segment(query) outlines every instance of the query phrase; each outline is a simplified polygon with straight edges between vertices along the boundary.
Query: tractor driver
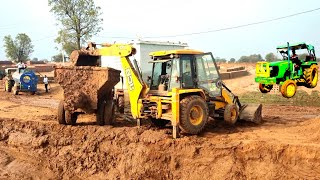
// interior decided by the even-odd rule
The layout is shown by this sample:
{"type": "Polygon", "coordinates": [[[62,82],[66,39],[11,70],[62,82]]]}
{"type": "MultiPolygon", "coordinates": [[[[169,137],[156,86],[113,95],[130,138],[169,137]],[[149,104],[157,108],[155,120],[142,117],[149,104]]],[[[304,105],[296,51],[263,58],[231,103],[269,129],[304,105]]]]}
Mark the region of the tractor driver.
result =
{"type": "Polygon", "coordinates": [[[295,49],[292,49],[292,54],[291,58],[294,65],[294,71],[298,73],[299,74],[301,62],[298,57],[295,51],[295,49]]]}
{"type": "Polygon", "coordinates": [[[25,69],[26,67],[26,66],[21,60],[17,65],[19,73],[21,72],[21,69],[25,69]]]}

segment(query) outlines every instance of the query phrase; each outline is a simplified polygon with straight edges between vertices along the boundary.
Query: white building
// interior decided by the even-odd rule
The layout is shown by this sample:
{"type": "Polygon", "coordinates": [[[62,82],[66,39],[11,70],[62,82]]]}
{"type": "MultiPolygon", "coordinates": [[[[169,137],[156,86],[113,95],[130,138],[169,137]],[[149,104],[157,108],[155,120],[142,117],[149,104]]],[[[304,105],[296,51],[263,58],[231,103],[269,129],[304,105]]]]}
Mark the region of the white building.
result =
{"type": "MultiPolygon", "coordinates": [[[[184,48],[188,47],[187,43],[176,42],[172,42],[166,41],[168,42],[160,41],[148,41],[136,40],[128,43],[132,44],[136,49],[138,51],[134,57],[137,61],[140,68],[142,72],[142,76],[145,82],[147,80],[147,76],[151,76],[152,70],[152,63],[147,63],[152,60],[151,59],[149,55],[150,52],[165,50],[186,49],[184,48]]],[[[121,75],[123,75],[123,71],[121,65],[121,63],[119,57],[108,57],[105,56],[101,57],[101,66],[104,67],[111,67],[116,69],[121,70],[121,75]]],[[[121,82],[116,85],[116,88],[121,88],[121,82]]],[[[124,89],[126,89],[126,83],[124,78],[124,89]]]]}

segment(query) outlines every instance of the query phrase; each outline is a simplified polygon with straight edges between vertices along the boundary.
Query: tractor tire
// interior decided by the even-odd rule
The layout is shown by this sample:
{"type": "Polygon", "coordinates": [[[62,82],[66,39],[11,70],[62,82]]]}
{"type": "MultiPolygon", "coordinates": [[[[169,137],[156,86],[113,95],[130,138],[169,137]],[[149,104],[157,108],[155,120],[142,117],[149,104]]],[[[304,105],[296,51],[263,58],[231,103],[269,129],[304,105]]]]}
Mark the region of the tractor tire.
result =
{"type": "Polygon", "coordinates": [[[59,124],[66,124],[65,116],[64,101],[60,101],[58,108],[58,113],[57,120],[59,124]]]}
{"type": "Polygon", "coordinates": [[[101,126],[103,126],[105,124],[104,120],[104,116],[105,102],[103,101],[99,101],[98,103],[98,107],[96,115],[96,123],[101,126]]]}
{"type": "Polygon", "coordinates": [[[117,109],[119,113],[124,114],[124,110],[125,104],[124,96],[119,96],[118,99],[117,109]]]}
{"type": "Polygon", "coordinates": [[[35,95],[36,92],[35,91],[31,91],[31,95],[35,95]]]}
{"type": "Polygon", "coordinates": [[[72,126],[76,124],[77,117],[75,113],[71,113],[70,111],[66,110],[65,111],[65,118],[66,124],[71,125],[72,125],[72,126]]]}
{"type": "Polygon", "coordinates": [[[108,102],[104,101],[99,102],[98,106],[98,110],[96,116],[96,120],[97,124],[101,126],[105,125],[109,125],[113,124],[114,120],[115,104],[113,100],[111,99],[108,100],[108,102]]]}
{"type": "Polygon", "coordinates": [[[296,82],[292,80],[286,80],[281,86],[280,91],[283,97],[288,98],[290,98],[294,96],[296,92],[297,88],[296,82]]]}
{"type": "Polygon", "coordinates": [[[103,115],[103,120],[105,125],[112,125],[114,122],[115,105],[115,104],[113,100],[109,100],[112,102],[109,103],[105,102],[103,115]]]}
{"type": "Polygon", "coordinates": [[[259,83],[259,89],[261,93],[267,93],[271,91],[273,87],[273,85],[267,85],[259,83]]]}
{"type": "Polygon", "coordinates": [[[163,128],[164,127],[170,122],[169,120],[159,119],[151,118],[150,120],[152,124],[153,125],[157,127],[163,128]]]}
{"type": "Polygon", "coordinates": [[[228,104],[225,106],[224,113],[224,120],[227,124],[231,125],[235,124],[239,117],[239,111],[236,105],[234,104],[228,104]]]}
{"type": "Polygon", "coordinates": [[[309,67],[311,68],[306,68],[304,71],[304,78],[306,82],[305,86],[308,88],[313,88],[317,86],[318,76],[318,66],[315,64],[314,64],[309,67]]]}
{"type": "Polygon", "coordinates": [[[9,92],[11,92],[13,87],[12,83],[10,81],[6,81],[6,90],[9,92]]]}
{"type": "Polygon", "coordinates": [[[196,95],[192,95],[185,98],[180,101],[180,116],[179,127],[185,132],[191,134],[199,134],[204,128],[208,120],[209,112],[207,104],[203,98],[199,96],[196,95]]]}

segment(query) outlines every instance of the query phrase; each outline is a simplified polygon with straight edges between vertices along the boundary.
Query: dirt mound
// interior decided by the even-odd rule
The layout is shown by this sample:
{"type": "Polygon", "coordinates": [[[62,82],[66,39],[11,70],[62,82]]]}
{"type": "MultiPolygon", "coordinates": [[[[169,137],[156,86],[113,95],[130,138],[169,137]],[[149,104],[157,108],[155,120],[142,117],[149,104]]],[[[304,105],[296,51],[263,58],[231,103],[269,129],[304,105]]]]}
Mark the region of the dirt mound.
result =
{"type": "Polygon", "coordinates": [[[311,132],[305,130],[308,126],[319,127],[319,120],[312,120],[303,123],[306,127],[295,126],[291,129],[285,130],[284,135],[288,139],[275,137],[284,129],[274,129],[270,132],[256,132],[259,128],[265,129],[275,120],[267,117],[263,126],[258,128],[244,123],[237,128],[226,128],[221,124],[215,124],[214,134],[208,132],[211,125],[207,128],[206,133],[201,136],[185,136],[176,140],[170,138],[170,129],[156,129],[149,126],[137,127],[128,127],[130,123],[122,122],[117,122],[118,127],[105,126],[103,127],[85,124],[77,126],[62,126],[55,123],[44,123],[31,121],[23,122],[13,119],[0,119],[0,151],[5,153],[0,153],[0,177],[20,178],[19,174],[21,169],[26,169],[23,177],[38,177],[37,171],[45,174],[46,179],[68,178],[85,179],[255,179],[296,178],[318,179],[320,172],[320,158],[319,145],[309,141],[306,137],[313,133],[312,139],[320,138],[318,128],[313,128],[311,132]],[[295,136],[301,136],[305,139],[302,143],[297,143],[295,136]],[[266,137],[257,138],[261,135],[266,137]]]}

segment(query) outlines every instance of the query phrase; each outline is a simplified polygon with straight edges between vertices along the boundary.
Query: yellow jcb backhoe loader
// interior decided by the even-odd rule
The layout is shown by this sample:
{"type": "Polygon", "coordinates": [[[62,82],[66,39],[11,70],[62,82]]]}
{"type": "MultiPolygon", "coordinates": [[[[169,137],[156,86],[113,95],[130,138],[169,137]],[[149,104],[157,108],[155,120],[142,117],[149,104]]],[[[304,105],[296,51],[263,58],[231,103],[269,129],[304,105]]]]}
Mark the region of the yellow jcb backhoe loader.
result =
{"type": "MultiPolygon", "coordinates": [[[[239,119],[259,123],[262,118],[261,113],[262,109],[262,105],[242,105],[239,100],[222,82],[220,76],[216,63],[211,53],[204,53],[200,51],[186,49],[154,52],[150,53],[151,59],[150,63],[153,63],[152,73],[148,80],[148,84],[143,81],[141,73],[136,61],[131,62],[129,57],[134,55],[136,51],[130,44],[102,44],[101,48],[95,50],[99,55],[108,56],[120,56],[122,66],[124,73],[130,98],[131,112],[133,118],[137,120],[137,124],[140,125],[140,120],[146,119],[150,119],[153,124],[157,126],[164,126],[171,122],[173,129],[173,138],[177,138],[179,134],[180,129],[186,133],[191,134],[197,134],[201,132],[208,121],[208,117],[221,117],[228,123],[233,124],[239,119]]],[[[87,64],[80,61],[88,61],[88,58],[77,58],[75,64],[87,64]]],[[[89,47],[96,47],[96,44],[90,44],[89,47]]]]}

